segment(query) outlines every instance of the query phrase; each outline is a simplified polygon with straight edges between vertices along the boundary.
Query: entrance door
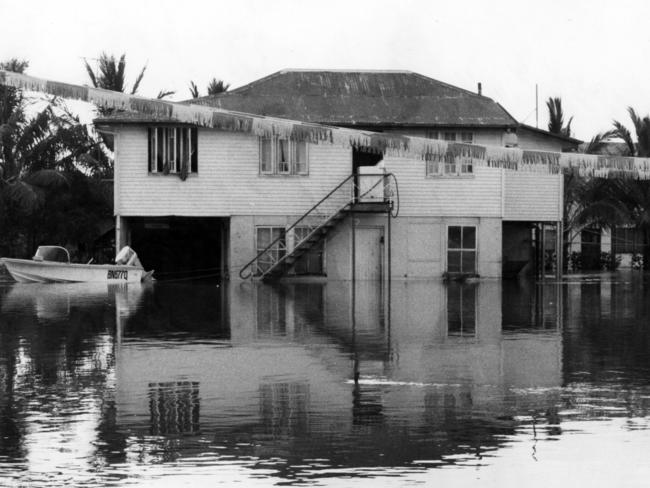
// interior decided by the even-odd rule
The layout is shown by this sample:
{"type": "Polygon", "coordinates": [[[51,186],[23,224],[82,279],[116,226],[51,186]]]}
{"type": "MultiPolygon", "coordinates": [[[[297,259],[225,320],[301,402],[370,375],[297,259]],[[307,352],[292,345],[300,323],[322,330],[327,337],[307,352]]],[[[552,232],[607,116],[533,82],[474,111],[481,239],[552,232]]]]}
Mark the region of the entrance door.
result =
{"type": "Polygon", "coordinates": [[[368,227],[360,226],[355,229],[355,278],[361,280],[381,280],[383,276],[383,227],[368,227]]]}

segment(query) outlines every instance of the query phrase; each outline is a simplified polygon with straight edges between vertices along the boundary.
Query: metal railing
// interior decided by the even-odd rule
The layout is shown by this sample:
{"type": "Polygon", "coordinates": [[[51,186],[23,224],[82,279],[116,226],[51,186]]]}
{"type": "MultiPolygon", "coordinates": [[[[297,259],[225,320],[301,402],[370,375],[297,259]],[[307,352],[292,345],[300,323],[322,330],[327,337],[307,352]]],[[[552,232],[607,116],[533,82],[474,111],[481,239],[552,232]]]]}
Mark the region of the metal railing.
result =
{"type": "Polygon", "coordinates": [[[275,239],[263,249],[258,251],[257,255],[242,267],[239,273],[240,278],[248,279],[255,275],[263,276],[288,258],[308,241],[312,239],[326,226],[333,223],[341,213],[349,209],[356,203],[379,203],[386,204],[392,217],[396,217],[399,210],[399,194],[396,177],[391,173],[378,173],[374,174],[352,174],[347,177],[287,228],[275,239]],[[308,220],[311,231],[304,235],[298,242],[294,242],[291,250],[287,249],[286,237],[302,223],[308,220]],[[335,198],[344,203],[332,206],[331,201],[335,198]],[[264,268],[259,267],[260,263],[264,263],[264,268]],[[377,180],[372,182],[373,177],[377,180]]]}

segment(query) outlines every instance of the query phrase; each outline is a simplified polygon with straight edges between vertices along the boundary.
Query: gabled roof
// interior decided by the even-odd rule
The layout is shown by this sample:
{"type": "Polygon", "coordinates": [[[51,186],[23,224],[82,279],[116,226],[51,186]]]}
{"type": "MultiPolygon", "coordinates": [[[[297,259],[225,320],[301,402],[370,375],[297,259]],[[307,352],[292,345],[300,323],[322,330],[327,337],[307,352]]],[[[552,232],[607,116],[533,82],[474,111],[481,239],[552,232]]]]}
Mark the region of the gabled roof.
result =
{"type": "Polygon", "coordinates": [[[491,99],[410,71],[282,70],[234,90],[216,95],[190,100],[186,102],[241,112],[340,126],[376,127],[415,126],[474,127],[517,127],[517,121],[497,103],[491,99]]]}

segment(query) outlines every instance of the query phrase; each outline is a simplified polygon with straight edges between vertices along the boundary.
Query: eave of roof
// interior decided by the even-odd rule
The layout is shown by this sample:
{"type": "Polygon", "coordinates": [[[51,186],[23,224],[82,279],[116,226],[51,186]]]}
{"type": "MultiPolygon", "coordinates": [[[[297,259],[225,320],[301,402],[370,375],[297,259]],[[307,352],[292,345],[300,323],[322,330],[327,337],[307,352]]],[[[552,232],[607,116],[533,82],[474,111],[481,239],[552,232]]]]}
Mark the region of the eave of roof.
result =
{"type": "Polygon", "coordinates": [[[561,134],[553,133],[549,131],[537,128],[526,124],[520,123],[517,128],[526,130],[549,137],[558,139],[566,141],[576,145],[582,144],[583,141],[572,137],[566,136],[561,134]]]}

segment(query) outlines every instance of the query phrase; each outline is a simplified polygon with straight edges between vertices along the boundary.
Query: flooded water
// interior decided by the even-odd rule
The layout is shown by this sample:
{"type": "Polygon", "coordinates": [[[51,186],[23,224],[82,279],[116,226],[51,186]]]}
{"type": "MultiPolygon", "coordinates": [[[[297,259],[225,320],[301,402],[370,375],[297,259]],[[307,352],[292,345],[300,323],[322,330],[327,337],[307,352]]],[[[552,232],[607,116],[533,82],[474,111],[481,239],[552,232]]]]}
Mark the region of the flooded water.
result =
{"type": "Polygon", "coordinates": [[[372,282],[297,283],[275,287],[252,284],[157,283],[143,286],[0,284],[0,486],[212,486],[216,484],[326,486],[525,486],[648,486],[650,474],[650,286],[639,273],[576,278],[563,283],[489,282],[451,286],[438,282],[393,282],[390,287],[372,282]]]}

